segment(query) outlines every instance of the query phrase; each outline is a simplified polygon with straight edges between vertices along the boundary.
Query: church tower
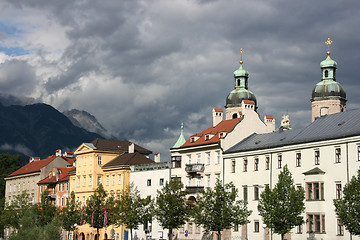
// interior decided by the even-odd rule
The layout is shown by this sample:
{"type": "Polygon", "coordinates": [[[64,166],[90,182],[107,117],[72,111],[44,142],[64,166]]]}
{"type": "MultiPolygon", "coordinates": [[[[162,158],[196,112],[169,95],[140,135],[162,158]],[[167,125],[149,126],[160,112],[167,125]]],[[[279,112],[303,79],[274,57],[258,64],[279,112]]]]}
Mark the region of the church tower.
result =
{"type": "MultiPolygon", "coordinates": [[[[315,86],[312,92],[312,96],[311,100],[312,104],[312,121],[316,120],[316,118],[327,115],[345,111],[346,109],[346,93],[344,89],[341,84],[336,81],[336,75],[337,63],[331,59],[330,54],[331,53],[328,48],[327,54],[327,58],[320,63],[322,77],[320,82],[315,86]]],[[[332,42],[329,37],[325,43],[329,46],[332,42]]]]}
{"type": "Polygon", "coordinates": [[[226,109],[226,119],[238,118],[248,110],[256,111],[257,107],[257,101],[255,96],[252,92],[248,90],[248,80],[249,72],[243,68],[243,64],[242,57],[243,50],[241,48],[240,52],[241,56],[240,67],[234,73],[235,85],[235,89],[230,92],[227,97],[225,109],[226,109]]]}

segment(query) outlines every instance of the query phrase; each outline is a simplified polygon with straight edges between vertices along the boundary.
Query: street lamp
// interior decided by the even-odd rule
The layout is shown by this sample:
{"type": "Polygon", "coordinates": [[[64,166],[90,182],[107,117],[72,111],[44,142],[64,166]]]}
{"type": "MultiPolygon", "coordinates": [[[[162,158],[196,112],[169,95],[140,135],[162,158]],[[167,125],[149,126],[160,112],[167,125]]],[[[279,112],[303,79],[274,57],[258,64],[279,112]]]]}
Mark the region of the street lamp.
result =
{"type": "Polygon", "coordinates": [[[75,222],[74,226],[75,230],[74,228],[74,240],[76,240],[76,230],[77,224],[75,222]]]}

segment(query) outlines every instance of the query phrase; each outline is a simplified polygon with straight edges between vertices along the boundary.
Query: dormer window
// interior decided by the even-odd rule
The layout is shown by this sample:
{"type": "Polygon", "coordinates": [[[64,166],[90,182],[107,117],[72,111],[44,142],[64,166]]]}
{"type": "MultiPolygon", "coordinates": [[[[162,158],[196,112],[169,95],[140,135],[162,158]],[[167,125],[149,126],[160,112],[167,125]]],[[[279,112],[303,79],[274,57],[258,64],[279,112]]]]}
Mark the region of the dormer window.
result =
{"type": "Polygon", "coordinates": [[[232,117],[234,119],[238,118],[238,117],[237,113],[234,113],[232,117]]]}
{"type": "Polygon", "coordinates": [[[209,135],[205,135],[205,141],[208,141],[209,139],[209,135]]]}
{"type": "Polygon", "coordinates": [[[193,143],[195,142],[195,138],[193,136],[191,139],[190,137],[190,142],[193,143]]]}

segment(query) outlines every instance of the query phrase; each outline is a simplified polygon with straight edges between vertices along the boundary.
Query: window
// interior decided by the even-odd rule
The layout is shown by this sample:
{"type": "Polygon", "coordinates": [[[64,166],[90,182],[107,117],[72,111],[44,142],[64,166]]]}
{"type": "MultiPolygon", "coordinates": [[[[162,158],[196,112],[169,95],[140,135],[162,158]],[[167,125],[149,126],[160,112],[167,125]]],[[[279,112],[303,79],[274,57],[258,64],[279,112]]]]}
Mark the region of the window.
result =
{"type": "Polygon", "coordinates": [[[90,174],[89,179],[89,185],[92,186],[92,176],[90,174]]]}
{"type": "Polygon", "coordinates": [[[98,156],[98,165],[102,165],[102,156],[98,156]]]}
{"type": "Polygon", "coordinates": [[[78,160],[78,167],[82,166],[81,165],[81,157],[79,157],[78,160]]]}
{"type": "MultiPolygon", "coordinates": [[[[217,153],[216,164],[220,164],[220,151],[218,151],[217,150],[216,155],[217,153]]],[[[360,154],[359,155],[360,157],[360,154]]]]}
{"type": "Polygon", "coordinates": [[[112,185],[115,185],[115,175],[112,175],[112,185]]]}
{"type": "Polygon", "coordinates": [[[206,175],[207,181],[207,187],[210,187],[210,182],[211,184],[210,180],[211,182],[210,175],[206,175]]]}
{"type": "Polygon", "coordinates": [[[282,167],[282,155],[278,155],[278,168],[281,169],[282,167]]]}
{"type": "Polygon", "coordinates": [[[61,206],[64,206],[64,198],[61,198],[61,206]]]}
{"type": "Polygon", "coordinates": [[[243,166],[243,171],[246,172],[247,172],[247,167],[248,163],[247,159],[244,159],[243,166]]]}
{"type": "Polygon", "coordinates": [[[118,177],[118,185],[121,185],[121,174],[119,174],[118,177]]]}
{"type": "Polygon", "coordinates": [[[195,186],[201,186],[201,177],[198,177],[197,180],[197,185],[195,186]]]}
{"type": "MultiPolygon", "coordinates": [[[[43,186],[40,186],[40,193],[44,192],[43,191],[43,186]]],[[[10,192],[11,190],[11,184],[10,186],[10,192]]]]}
{"type": "Polygon", "coordinates": [[[336,199],[341,199],[342,193],[342,187],[341,183],[337,183],[336,186],[336,199]]]}
{"type": "Polygon", "coordinates": [[[339,236],[343,236],[344,234],[344,229],[343,224],[341,219],[337,219],[337,235],[339,236]]]}
{"type": "Polygon", "coordinates": [[[312,183],[307,183],[307,200],[324,200],[324,183],[320,182],[310,182],[312,183]]]}
{"type": "Polygon", "coordinates": [[[254,186],[254,200],[259,200],[259,186],[255,185],[257,186],[254,186]]]}
{"type": "Polygon", "coordinates": [[[219,180],[220,180],[220,173],[216,173],[215,175],[216,181],[219,180]]]}
{"type": "Polygon", "coordinates": [[[254,221],[254,232],[259,232],[259,221],[254,221]]]}
{"type": "Polygon", "coordinates": [[[83,186],[86,186],[86,176],[83,176],[83,186]]]}
{"type": "Polygon", "coordinates": [[[235,160],[232,160],[232,173],[235,173],[235,160]]]}
{"type": "Polygon", "coordinates": [[[75,179],[73,179],[73,188],[75,188],[75,179]]]}
{"type": "Polygon", "coordinates": [[[93,160],[92,156],[90,156],[90,166],[92,166],[92,160],[93,160]]]}
{"type": "Polygon", "coordinates": [[[308,232],[319,233],[325,233],[325,215],[323,214],[318,213],[316,214],[308,214],[307,216],[308,232]]]}
{"type": "Polygon", "coordinates": [[[207,161],[207,165],[210,165],[210,152],[207,152],[206,155],[207,161]]]}
{"type": "Polygon", "coordinates": [[[254,160],[254,171],[258,171],[259,160],[260,159],[256,158],[254,160]]]}
{"type": "Polygon", "coordinates": [[[84,157],[84,166],[86,166],[86,157],[84,157]]]}
{"type": "Polygon", "coordinates": [[[191,186],[191,177],[188,177],[188,186],[191,186]]]}
{"type": "Polygon", "coordinates": [[[160,180],[159,185],[162,186],[164,185],[164,178],[160,178],[160,180]]]}
{"type": "Polygon", "coordinates": [[[106,183],[107,186],[109,186],[110,176],[107,176],[106,183]]]}
{"type": "Polygon", "coordinates": [[[340,163],[341,161],[341,148],[336,148],[335,151],[335,163],[340,163]]]}
{"type": "Polygon", "coordinates": [[[193,224],[191,223],[189,223],[189,234],[192,234],[193,230],[193,224]]]}
{"type": "Polygon", "coordinates": [[[296,167],[301,167],[301,153],[299,152],[297,153],[296,154],[296,167]]]}
{"type": "Polygon", "coordinates": [[[358,150],[358,161],[360,161],[360,146],[357,146],[358,150]]]}
{"type": "Polygon", "coordinates": [[[205,141],[208,141],[209,139],[209,135],[205,135],[205,141]]]}
{"type": "Polygon", "coordinates": [[[265,161],[266,159],[265,164],[265,169],[268,170],[269,170],[270,166],[270,157],[268,156],[266,156],[265,161]]]}
{"type": "Polygon", "coordinates": [[[319,150],[315,150],[314,154],[315,152],[315,165],[319,165],[320,163],[320,151],[319,150]]]}
{"type": "Polygon", "coordinates": [[[80,177],[78,177],[78,187],[80,187],[80,177]]]}
{"type": "Polygon", "coordinates": [[[151,186],[151,179],[147,179],[147,186],[151,186]]]}
{"type": "Polygon", "coordinates": [[[172,156],[171,158],[172,164],[172,168],[181,168],[181,156],[172,156]]]}
{"type": "Polygon", "coordinates": [[[199,152],[197,155],[197,163],[200,164],[201,162],[201,155],[199,152]]]}
{"type": "Polygon", "coordinates": [[[101,185],[101,176],[98,176],[98,183],[97,181],[98,186],[101,185]]]}
{"type": "Polygon", "coordinates": [[[303,226],[302,225],[298,225],[296,228],[296,233],[298,234],[302,234],[303,230],[303,226]]]}
{"type": "Polygon", "coordinates": [[[234,232],[238,232],[239,230],[239,226],[240,225],[236,224],[234,226],[234,232]]]}

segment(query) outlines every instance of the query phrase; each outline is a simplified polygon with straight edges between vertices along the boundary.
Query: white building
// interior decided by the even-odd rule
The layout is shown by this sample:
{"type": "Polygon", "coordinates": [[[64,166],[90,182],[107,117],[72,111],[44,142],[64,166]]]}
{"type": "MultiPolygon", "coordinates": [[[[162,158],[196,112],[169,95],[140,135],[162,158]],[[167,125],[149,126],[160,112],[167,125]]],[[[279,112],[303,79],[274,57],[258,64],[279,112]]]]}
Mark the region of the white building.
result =
{"type": "MultiPolygon", "coordinates": [[[[323,75],[322,83],[315,86],[312,95],[313,122],[305,128],[262,134],[254,134],[235,145],[224,153],[224,169],[225,183],[233,182],[239,191],[239,198],[247,201],[249,209],[253,211],[249,219],[250,223],[243,226],[235,226],[232,230],[232,239],[281,239],[280,235],[270,233],[262,221],[262,217],[258,213],[257,208],[259,197],[267,183],[271,188],[275,186],[282,167],[286,164],[292,174],[296,186],[304,188],[306,193],[304,219],[306,223],[293,229],[285,238],[294,240],[311,239],[325,239],[329,240],[350,239],[349,234],[335,214],[333,200],[341,197],[343,187],[357,172],[360,166],[360,110],[354,110],[345,112],[346,94],[341,85],[335,81],[335,72],[336,62],[328,57],[325,61],[329,63],[330,67],[323,62],[321,64],[323,75]],[[332,80],[325,79],[331,76],[332,80]],[[332,105],[336,101],[336,106],[332,105]]],[[[358,236],[351,239],[360,239],[358,236]]]]}
{"type": "MultiPolygon", "coordinates": [[[[172,165],[171,172],[171,178],[179,178],[190,193],[188,198],[194,200],[197,194],[201,193],[205,187],[213,187],[218,177],[223,181],[224,176],[223,171],[223,162],[222,153],[243,139],[254,133],[265,133],[275,131],[275,121],[273,117],[265,114],[264,121],[261,120],[257,110],[257,101],[255,96],[252,92],[248,90],[248,77],[249,73],[243,68],[241,60],[241,67],[234,72],[235,88],[227,96],[225,109],[225,121],[223,115],[223,110],[215,107],[212,111],[213,125],[201,132],[193,134],[189,139],[185,140],[182,132],[176,144],[170,149],[172,165]]],[[[204,234],[203,229],[193,223],[186,223],[178,232],[174,233],[178,239],[202,239],[204,234]]]]}
{"type": "MultiPolygon", "coordinates": [[[[162,189],[166,182],[168,182],[170,178],[170,166],[169,162],[160,162],[160,158],[159,154],[155,154],[155,163],[136,165],[131,166],[130,181],[139,191],[142,198],[149,196],[153,199],[156,199],[157,191],[162,189]]],[[[138,230],[133,230],[133,238],[139,240],[154,239],[158,240],[163,239],[167,239],[168,230],[162,228],[156,219],[152,219],[154,220],[146,225],[140,225],[138,230]]]]}

